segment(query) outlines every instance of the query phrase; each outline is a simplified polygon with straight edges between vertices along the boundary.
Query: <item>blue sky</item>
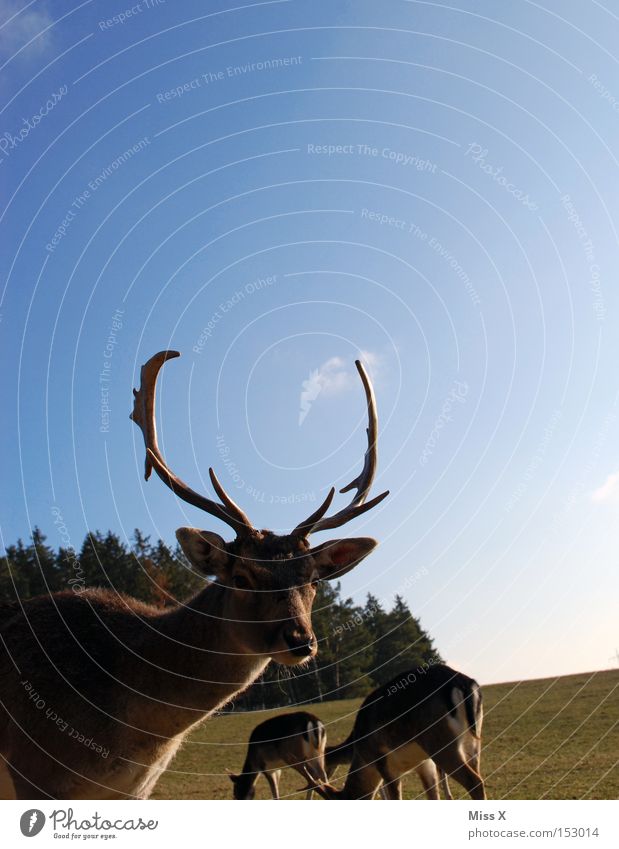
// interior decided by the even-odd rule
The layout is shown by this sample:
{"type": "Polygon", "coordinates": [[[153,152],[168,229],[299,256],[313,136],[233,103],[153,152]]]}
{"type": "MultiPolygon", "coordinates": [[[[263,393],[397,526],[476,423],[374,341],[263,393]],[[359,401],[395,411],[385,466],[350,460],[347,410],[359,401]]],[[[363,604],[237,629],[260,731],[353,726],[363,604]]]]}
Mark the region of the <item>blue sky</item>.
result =
{"type": "Polygon", "coordinates": [[[389,604],[395,592],[403,593],[447,660],[486,682],[607,668],[616,646],[619,477],[617,240],[619,89],[615,56],[619,19],[596,2],[495,3],[345,2],[198,3],[0,1],[0,174],[2,193],[0,273],[4,480],[0,529],[4,546],[39,524],[58,547],[52,509],[60,512],[75,546],[87,530],[112,528],[126,538],[136,526],[171,543],[178,525],[221,526],[176,500],[156,478],[144,483],[141,435],[128,419],[140,364],[159,349],[177,348],[183,357],[166,365],[159,394],[161,443],[171,468],[197,488],[207,489],[209,464],[257,525],[285,530],[296,525],[333,483],[342,486],[358,473],[364,447],[364,402],[353,361],[361,354],[373,374],[381,419],[378,489],[389,488],[392,496],[346,531],[376,536],[382,544],[367,562],[344,578],[343,590],[360,600],[370,590],[389,604]]]}

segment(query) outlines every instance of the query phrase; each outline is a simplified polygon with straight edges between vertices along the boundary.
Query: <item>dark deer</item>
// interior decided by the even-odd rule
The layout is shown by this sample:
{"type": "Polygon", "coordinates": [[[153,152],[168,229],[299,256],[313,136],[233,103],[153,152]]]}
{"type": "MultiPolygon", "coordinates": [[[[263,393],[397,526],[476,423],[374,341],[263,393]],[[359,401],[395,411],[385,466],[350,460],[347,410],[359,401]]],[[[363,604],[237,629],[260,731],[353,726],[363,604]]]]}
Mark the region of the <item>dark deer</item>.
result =
{"type": "MultiPolygon", "coordinates": [[[[279,781],[282,768],[290,767],[303,776],[310,775],[315,782],[326,783],[328,779],[325,770],[324,755],[326,743],[326,730],[321,720],[313,714],[305,711],[300,711],[278,715],[266,720],[255,727],[250,736],[247,752],[241,773],[229,775],[233,785],[234,799],[245,800],[253,799],[255,795],[255,784],[261,773],[265,776],[274,799],[279,799],[279,781]]],[[[308,798],[313,793],[309,789],[308,798]]]]}
{"type": "Polygon", "coordinates": [[[310,619],[317,581],[336,579],[355,567],[378,544],[371,538],[337,539],[311,548],[310,534],[341,526],[377,505],[388,493],[366,501],[376,469],[377,418],[373,390],[361,363],[356,364],[365,389],[369,421],[367,450],[362,471],[342,492],[356,490],[349,504],[330,517],[326,515],[335,494],[333,487],[318,509],[286,536],[255,528],[238,505],[226,493],[211,468],[208,472],[219,503],[194,491],[169,469],[158,447],[155,416],[155,386],[161,366],[179,353],[163,350],[144,364],[131,418],[141,428],[146,448],[146,479],[153,469],[178,497],[232,527],[236,536],[230,543],[214,532],[184,527],[176,535],[191,565],[213,579],[192,600],[162,610],[110,590],[64,591],[0,608],[0,791],[5,798],[111,799],[147,798],[190,729],[246,689],[272,660],[291,666],[307,662],[318,650],[310,619]]]}
{"type": "MultiPolygon", "coordinates": [[[[429,758],[420,762],[413,768],[421,781],[427,800],[440,800],[439,786],[442,789],[445,799],[449,800],[453,799],[447,777],[443,771],[437,768],[436,764],[429,758]]],[[[350,766],[353,757],[354,747],[353,732],[350,736],[339,744],[326,749],[325,756],[325,764],[328,781],[332,778],[338,766],[350,766]]],[[[380,795],[383,799],[396,798],[401,798],[401,780],[399,780],[389,794],[382,783],[377,787],[374,796],[380,795]]],[[[317,780],[312,776],[313,782],[317,780]]]]}
{"type": "Polygon", "coordinates": [[[386,799],[402,799],[401,778],[412,770],[419,770],[428,798],[439,798],[436,785],[442,773],[454,779],[466,789],[472,799],[485,799],[484,783],[479,772],[483,714],[481,690],[477,682],[445,665],[428,665],[403,673],[368,695],[360,707],[350,736],[343,743],[326,749],[327,772],[330,776],[338,763],[351,763],[343,789],[339,790],[329,784],[323,785],[311,778],[308,787],[328,799],[372,799],[381,787],[386,799]]]}

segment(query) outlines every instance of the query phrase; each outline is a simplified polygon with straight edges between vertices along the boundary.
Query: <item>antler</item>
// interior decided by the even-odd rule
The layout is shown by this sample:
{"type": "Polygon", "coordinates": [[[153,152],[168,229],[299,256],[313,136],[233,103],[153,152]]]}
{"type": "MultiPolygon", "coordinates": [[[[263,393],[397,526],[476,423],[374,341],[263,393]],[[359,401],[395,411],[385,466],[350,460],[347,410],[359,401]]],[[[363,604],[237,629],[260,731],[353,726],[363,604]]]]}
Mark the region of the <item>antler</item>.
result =
{"type": "Polygon", "coordinates": [[[167,360],[181,356],[178,351],[161,351],[153,356],[141,367],[140,390],[134,390],[134,407],[130,417],[141,429],[146,447],[145,472],[145,480],[149,478],[153,468],[164,483],[183,500],[207,512],[231,526],[238,536],[247,534],[253,530],[253,526],[244,512],[227,494],[218,480],[212,468],[209,468],[209,475],[214,488],[222,503],[222,505],[196,492],[171,472],[159,450],[157,439],[155,408],[156,382],[160,369],[167,360]]]}
{"type": "Polygon", "coordinates": [[[345,493],[354,488],[357,492],[349,504],[331,517],[325,517],[334,495],[334,489],[332,488],[321,506],[307,519],[295,528],[291,535],[298,537],[306,537],[312,533],[340,526],[371,509],[383,500],[390,492],[386,491],[367,502],[366,499],[371,487],[375,474],[377,462],[377,417],[375,396],[371,382],[362,363],[356,359],[355,364],[364,386],[367,401],[368,421],[367,433],[368,444],[361,473],[346,486],[341,489],[339,493],[345,493]]]}
{"type": "Polygon", "coordinates": [[[303,773],[307,780],[307,785],[295,792],[301,793],[310,791],[315,792],[324,799],[331,799],[340,797],[342,792],[328,782],[321,782],[313,778],[306,765],[302,765],[302,769],[303,773]]]}

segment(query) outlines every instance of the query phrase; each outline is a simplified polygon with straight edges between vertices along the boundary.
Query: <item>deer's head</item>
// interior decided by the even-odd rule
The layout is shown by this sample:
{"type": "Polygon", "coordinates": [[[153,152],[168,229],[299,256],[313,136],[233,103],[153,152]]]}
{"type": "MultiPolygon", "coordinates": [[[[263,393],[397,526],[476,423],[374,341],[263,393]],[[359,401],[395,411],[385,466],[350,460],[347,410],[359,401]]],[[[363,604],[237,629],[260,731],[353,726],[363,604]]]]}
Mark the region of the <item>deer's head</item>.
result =
{"type": "Polygon", "coordinates": [[[336,539],[316,546],[309,545],[310,534],[340,526],[370,509],[384,499],[388,492],[366,501],[375,474],[377,420],[374,394],[368,377],[361,363],[355,362],[365,389],[368,411],[368,443],[363,468],[358,477],[340,491],[357,490],[350,503],[332,516],[326,515],[335,494],[333,487],[319,508],[289,534],[283,535],[254,528],[245,513],[225,492],[213,470],[209,469],[211,482],[220,502],[216,502],[194,491],[169,470],[158,448],[155,415],[155,390],[158,373],[166,360],[180,355],[174,351],[164,351],[155,355],[142,367],[140,391],[134,390],[135,402],[131,417],[142,430],[147,451],[145,474],[147,480],[153,468],[165,484],[183,500],[222,520],[235,530],[235,539],[229,543],[216,533],[189,527],[179,528],[177,537],[186,556],[195,568],[214,579],[224,589],[222,616],[239,626],[234,629],[238,650],[250,654],[270,656],[284,665],[296,665],[314,656],[317,648],[311,622],[311,614],[317,583],[322,580],[337,579],[355,566],[375,548],[376,540],[369,538],[336,539]]]}

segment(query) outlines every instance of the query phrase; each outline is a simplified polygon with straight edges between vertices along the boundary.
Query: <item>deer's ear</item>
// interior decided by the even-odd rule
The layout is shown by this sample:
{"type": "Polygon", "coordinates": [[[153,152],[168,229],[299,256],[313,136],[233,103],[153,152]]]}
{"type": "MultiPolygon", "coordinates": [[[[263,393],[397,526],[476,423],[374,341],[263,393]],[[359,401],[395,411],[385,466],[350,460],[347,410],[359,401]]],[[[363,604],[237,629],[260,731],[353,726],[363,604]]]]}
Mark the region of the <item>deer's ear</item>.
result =
{"type": "Polygon", "coordinates": [[[310,550],[317,568],[321,579],[327,580],[336,579],[352,569],[374,549],[378,544],[376,540],[371,538],[351,538],[353,539],[332,540],[310,550]]]}
{"type": "Polygon", "coordinates": [[[229,558],[225,541],[218,534],[190,527],[181,527],[176,532],[177,539],[189,561],[196,569],[205,574],[220,577],[225,573],[229,558]]]}

